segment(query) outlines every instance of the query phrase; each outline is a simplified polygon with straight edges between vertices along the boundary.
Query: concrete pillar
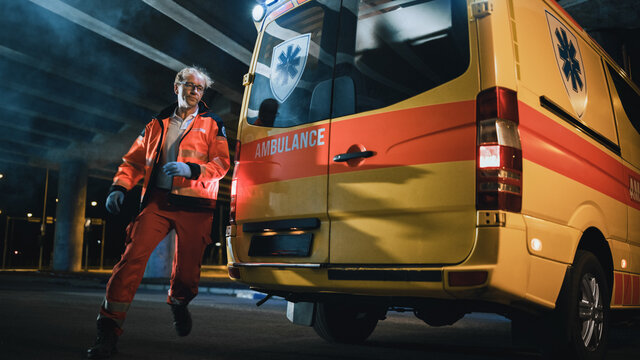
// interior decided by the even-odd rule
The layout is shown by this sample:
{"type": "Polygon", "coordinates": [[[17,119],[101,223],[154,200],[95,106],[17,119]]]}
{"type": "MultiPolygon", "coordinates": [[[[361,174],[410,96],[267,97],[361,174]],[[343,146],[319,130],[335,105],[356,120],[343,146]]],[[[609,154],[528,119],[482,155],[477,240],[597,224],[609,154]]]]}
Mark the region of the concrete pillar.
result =
{"type": "Polygon", "coordinates": [[[145,270],[144,277],[147,278],[169,278],[172,270],[172,263],[175,250],[175,241],[176,235],[175,230],[172,230],[159,244],[154,250],[150,257],[145,270]]]}
{"type": "Polygon", "coordinates": [[[85,163],[78,160],[65,162],[60,165],[58,184],[58,202],[56,212],[56,219],[53,254],[53,270],[58,271],[74,272],[81,271],[84,227],[87,186],[87,167],[85,163]]]}

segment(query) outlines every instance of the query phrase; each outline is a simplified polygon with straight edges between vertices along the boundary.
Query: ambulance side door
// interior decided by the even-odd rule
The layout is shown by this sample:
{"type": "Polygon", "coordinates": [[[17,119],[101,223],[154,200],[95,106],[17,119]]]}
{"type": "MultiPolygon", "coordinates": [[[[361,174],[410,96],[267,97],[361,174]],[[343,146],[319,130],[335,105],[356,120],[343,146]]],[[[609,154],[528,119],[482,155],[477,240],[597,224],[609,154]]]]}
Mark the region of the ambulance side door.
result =
{"type": "Polygon", "coordinates": [[[329,125],[332,79],[337,31],[337,11],[319,2],[310,2],[299,6],[267,24],[261,40],[254,79],[247,105],[247,121],[242,124],[240,161],[238,165],[237,202],[236,217],[240,236],[235,248],[240,262],[316,264],[328,262],[329,223],[327,213],[327,164],[329,148],[329,125]]]}

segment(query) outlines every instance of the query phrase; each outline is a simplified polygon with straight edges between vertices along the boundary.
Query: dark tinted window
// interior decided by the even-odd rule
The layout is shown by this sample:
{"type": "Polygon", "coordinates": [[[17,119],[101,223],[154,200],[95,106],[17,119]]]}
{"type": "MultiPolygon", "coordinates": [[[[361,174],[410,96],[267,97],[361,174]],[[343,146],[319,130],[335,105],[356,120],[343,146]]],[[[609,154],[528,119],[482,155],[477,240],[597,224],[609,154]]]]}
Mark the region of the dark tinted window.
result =
{"type": "Polygon", "coordinates": [[[622,105],[627,116],[635,129],[640,133],[640,97],[628,83],[609,65],[607,65],[622,105]]]}
{"type": "Polygon", "coordinates": [[[333,8],[314,2],[302,5],[289,12],[267,25],[259,51],[258,62],[249,102],[247,116],[249,122],[256,125],[276,127],[289,127],[329,118],[331,82],[333,70],[338,24],[339,7],[332,0],[333,8]]]}
{"type": "Polygon", "coordinates": [[[467,5],[465,0],[422,0],[410,1],[396,0],[383,2],[376,0],[344,0],[341,14],[340,35],[337,58],[334,109],[334,117],[356,112],[361,112],[387,106],[416,95],[449,81],[464,73],[469,65],[469,50],[467,20],[467,5]]]}

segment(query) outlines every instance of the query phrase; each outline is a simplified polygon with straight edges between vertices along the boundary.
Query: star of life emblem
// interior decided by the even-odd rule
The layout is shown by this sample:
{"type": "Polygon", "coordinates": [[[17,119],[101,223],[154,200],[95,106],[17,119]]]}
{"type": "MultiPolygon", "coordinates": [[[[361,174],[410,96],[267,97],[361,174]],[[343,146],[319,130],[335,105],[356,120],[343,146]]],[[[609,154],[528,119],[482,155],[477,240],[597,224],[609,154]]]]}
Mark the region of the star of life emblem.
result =
{"type": "Polygon", "coordinates": [[[576,37],[567,26],[562,23],[554,16],[546,11],[546,16],[556,59],[557,65],[572,106],[579,119],[583,116],[587,102],[587,89],[585,69],[576,37]]]}
{"type": "Polygon", "coordinates": [[[306,63],[309,51],[310,37],[310,32],[287,40],[279,44],[273,48],[270,70],[270,86],[275,98],[282,103],[289,97],[301,79],[306,63]]]}

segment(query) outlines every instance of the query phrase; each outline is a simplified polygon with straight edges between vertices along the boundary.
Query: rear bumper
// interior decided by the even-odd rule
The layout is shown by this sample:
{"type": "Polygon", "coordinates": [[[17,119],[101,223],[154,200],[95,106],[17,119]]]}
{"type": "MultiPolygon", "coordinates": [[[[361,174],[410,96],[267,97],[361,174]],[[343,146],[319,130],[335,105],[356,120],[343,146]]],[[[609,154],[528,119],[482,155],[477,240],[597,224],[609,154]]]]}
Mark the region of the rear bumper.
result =
{"type": "Polygon", "coordinates": [[[228,267],[239,277],[238,281],[265,292],[297,294],[346,294],[360,296],[427,298],[490,302],[509,306],[553,308],[568,265],[533,255],[527,247],[527,232],[524,220],[520,214],[504,213],[504,224],[477,227],[475,243],[470,255],[460,264],[433,265],[377,264],[349,264],[259,263],[237,262],[233,252],[234,234],[227,233],[228,267]],[[470,286],[456,286],[450,282],[458,274],[468,272],[486,272],[486,280],[470,286]]]}

